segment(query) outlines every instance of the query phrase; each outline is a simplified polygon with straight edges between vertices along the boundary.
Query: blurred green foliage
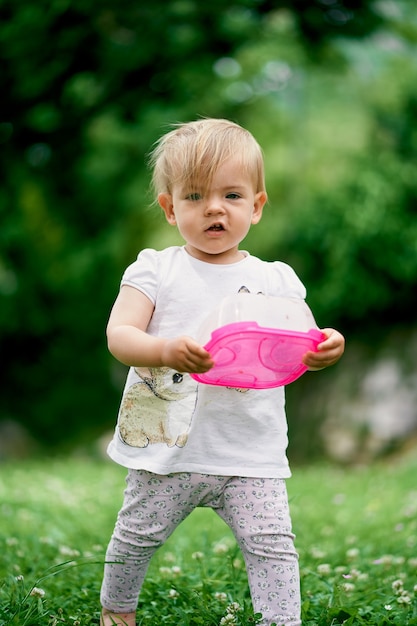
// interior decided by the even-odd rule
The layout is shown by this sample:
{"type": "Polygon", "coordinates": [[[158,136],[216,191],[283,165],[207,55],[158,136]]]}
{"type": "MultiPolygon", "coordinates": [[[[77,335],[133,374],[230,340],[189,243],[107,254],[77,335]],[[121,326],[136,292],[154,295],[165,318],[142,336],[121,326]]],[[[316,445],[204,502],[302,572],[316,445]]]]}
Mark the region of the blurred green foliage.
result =
{"type": "Polygon", "coordinates": [[[417,265],[417,89],[417,11],[412,1],[328,0],[214,0],[208,4],[192,0],[156,0],[150,4],[106,0],[1,0],[0,5],[1,110],[0,127],[0,351],[2,362],[2,395],[0,419],[16,418],[44,442],[63,445],[82,435],[90,436],[113,424],[124,374],[105,351],[104,327],[123,270],[143,246],[161,247],[179,241],[151,204],[145,157],[153,142],[174,122],[204,116],[231,117],[251,129],[265,150],[270,205],[262,222],[248,235],[247,248],[266,259],[282,259],[292,264],[308,286],[309,301],[320,324],[340,327],[344,332],[365,331],[415,320],[417,265]]]}

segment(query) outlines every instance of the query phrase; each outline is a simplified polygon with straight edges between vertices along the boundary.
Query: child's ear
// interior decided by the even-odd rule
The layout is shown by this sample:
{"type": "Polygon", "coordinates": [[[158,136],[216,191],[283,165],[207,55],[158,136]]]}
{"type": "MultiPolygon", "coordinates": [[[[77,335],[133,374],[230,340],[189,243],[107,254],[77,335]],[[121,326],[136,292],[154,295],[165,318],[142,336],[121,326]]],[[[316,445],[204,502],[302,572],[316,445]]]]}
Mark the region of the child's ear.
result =
{"type": "Polygon", "coordinates": [[[174,207],[172,199],[172,195],[168,193],[160,193],[158,196],[158,202],[165,214],[168,223],[172,225],[176,225],[176,220],[174,211],[174,207]]]}
{"type": "Polygon", "coordinates": [[[254,203],[254,207],[252,215],[251,224],[257,224],[260,220],[262,216],[263,208],[267,200],[267,196],[266,192],[262,191],[255,195],[254,203]]]}

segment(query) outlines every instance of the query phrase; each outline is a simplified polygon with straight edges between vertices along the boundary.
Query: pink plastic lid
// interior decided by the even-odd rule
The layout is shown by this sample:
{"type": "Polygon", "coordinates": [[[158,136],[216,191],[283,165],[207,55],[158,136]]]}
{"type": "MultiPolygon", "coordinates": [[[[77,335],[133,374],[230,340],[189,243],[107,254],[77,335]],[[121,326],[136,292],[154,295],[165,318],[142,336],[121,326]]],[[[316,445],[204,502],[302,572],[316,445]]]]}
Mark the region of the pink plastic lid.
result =
{"type": "Polygon", "coordinates": [[[325,339],[325,335],[317,329],[312,329],[307,332],[285,330],[261,327],[255,322],[236,322],[221,327],[213,331],[209,342],[204,346],[214,360],[215,364],[210,370],[202,374],[190,374],[194,379],[202,383],[221,386],[261,389],[281,386],[289,384],[306,372],[308,368],[302,363],[302,357],[309,351],[317,351],[318,344],[325,339]]]}

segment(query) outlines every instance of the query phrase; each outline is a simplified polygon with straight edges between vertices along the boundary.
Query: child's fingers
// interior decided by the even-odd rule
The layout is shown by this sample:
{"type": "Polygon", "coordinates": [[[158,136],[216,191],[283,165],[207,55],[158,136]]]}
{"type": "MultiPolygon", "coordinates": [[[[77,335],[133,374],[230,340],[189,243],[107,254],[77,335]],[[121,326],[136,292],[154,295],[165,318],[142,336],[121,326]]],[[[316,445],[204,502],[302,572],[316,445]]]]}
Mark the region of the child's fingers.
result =
{"type": "Polygon", "coordinates": [[[181,365],[182,371],[200,373],[207,371],[214,365],[210,355],[205,348],[201,346],[191,338],[184,338],[180,357],[178,365],[181,365]]]}
{"type": "Polygon", "coordinates": [[[337,331],[329,328],[321,329],[321,331],[327,338],[318,345],[318,351],[327,349],[336,348],[343,348],[345,341],[343,335],[337,331]]]}

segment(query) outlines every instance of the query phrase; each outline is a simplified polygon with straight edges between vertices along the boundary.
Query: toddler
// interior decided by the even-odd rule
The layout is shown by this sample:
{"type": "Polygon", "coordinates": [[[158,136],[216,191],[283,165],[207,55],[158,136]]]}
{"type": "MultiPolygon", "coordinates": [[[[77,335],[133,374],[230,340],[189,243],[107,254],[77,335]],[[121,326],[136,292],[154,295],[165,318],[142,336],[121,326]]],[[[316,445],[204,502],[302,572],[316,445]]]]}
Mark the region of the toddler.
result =
{"type": "MultiPolygon", "coordinates": [[[[116,430],[108,451],[110,458],[128,469],[124,499],[108,548],[101,594],[101,626],[120,625],[134,626],[139,593],[152,555],[196,506],[211,507],[232,529],[245,560],[254,611],[262,614],[262,625],[301,625],[298,559],[294,544],[285,480],[291,475],[286,454],[288,440],[283,387],[262,390],[230,388],[199,384],[188,374],[206,372],[214,365],[210,355],[194,338],[202,322],[224,297],[243,291],[268,295],[305,299],[306,290],[293,270],[283,262],[264,262],[239,247],[252,225],[259,223],[266,200],[262,151],[253,136],[239,125],[222,119],[204,119],[179,125],[162,137],[151,154],[155,194],[169,224],[177,227],[186,244],[161,250],[144,249],[126,270],[108,323],[107,334],[110,353],[130,367],[120,407],[116,430]]],[[[326,338],[315,352],[307,352],[303,361],[311,370],[333,365],[344,352],[344,337],[334,329],[323,329],[326,338]]]]}

